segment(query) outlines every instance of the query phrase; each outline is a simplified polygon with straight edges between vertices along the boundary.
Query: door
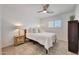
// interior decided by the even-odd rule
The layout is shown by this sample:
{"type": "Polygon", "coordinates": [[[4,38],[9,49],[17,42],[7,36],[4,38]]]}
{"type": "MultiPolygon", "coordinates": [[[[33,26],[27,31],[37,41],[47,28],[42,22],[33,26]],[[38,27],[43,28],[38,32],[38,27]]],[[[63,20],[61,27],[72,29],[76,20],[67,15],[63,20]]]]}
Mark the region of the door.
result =
{"type": "Polygon", "coordinates": [[[71,52],[78,54],[78,21],[69,21],[68,24],[68,50],[71,52]]]}

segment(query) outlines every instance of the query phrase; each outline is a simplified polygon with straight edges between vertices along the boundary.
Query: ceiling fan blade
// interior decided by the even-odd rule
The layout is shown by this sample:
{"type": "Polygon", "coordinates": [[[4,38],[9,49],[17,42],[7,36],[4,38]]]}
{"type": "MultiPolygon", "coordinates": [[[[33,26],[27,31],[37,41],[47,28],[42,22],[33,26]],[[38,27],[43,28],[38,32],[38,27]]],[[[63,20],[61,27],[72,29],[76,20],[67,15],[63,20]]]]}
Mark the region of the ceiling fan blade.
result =
{"type": "Polygon", "coordinates": [[[43,5],[43,10],[39,11],[38,12],[38,13],[42,12],[43,13],[51,13],[49,14],[55,13],[53,11],[49,11],[47,10],[49,6],[49,4],[43,4],[42,7],[43,5]]]}
{"type": "Polygon", "coordinates": [[[55,12],[51,11],[47,11],[47,13],[50,13],[51,14],[55,12]]]}
{"type": "Polygon", "coordinates": [[[44,11],[37,11],[39,13],[44,11]]]}

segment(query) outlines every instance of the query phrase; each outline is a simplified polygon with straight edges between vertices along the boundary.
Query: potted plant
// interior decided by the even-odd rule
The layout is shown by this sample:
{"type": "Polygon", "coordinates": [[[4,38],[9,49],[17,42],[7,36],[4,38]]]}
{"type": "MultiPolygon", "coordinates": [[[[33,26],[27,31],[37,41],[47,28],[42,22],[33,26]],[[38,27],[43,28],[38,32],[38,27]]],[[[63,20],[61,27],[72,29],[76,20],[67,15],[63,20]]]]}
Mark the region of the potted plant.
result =
{"type": "Polygon", "coordinates": [[[74,15],[72,16],[70,16],[70,21],[74,21],[75,17],[74,15]]]}

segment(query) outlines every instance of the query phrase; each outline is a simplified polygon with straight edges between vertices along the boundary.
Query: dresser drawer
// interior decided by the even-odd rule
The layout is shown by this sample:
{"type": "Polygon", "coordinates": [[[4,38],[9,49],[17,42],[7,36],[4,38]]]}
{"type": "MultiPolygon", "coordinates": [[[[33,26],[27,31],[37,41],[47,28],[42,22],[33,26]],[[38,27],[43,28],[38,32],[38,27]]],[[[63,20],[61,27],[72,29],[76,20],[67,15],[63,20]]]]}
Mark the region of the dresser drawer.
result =
{"type": "Polygon", "coordinates": [[[18,45],[24,43],[25,39],[25,37],[23,36],[18,36],[20,37],[15,37],[14,40],[14,45],[18,45]]]}

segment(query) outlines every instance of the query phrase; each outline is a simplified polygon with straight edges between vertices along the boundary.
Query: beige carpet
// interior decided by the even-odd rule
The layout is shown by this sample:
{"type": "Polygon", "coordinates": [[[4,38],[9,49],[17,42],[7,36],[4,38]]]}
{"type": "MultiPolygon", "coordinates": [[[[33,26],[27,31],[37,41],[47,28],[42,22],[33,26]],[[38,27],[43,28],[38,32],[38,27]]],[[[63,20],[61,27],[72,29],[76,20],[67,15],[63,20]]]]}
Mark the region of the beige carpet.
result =
{"type": "MultiPolygon", "coordinates": [[[[46,51],[44,47],[38,44],[34,44],[31,42],[25,42],[27,43],[14,47],[15,46],[4,48],[2,50],[2,54],[5,55],[46,55],[46,51]]],[[[52,46],[49,50],[48,56],[49,55],[75,55],[73,53],[69,52],[68,51],[68,47],[66,46],[68,46],[67,42],[58,40],[57,41],[56,43],[53,48],[52,46]]]]}

